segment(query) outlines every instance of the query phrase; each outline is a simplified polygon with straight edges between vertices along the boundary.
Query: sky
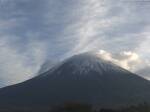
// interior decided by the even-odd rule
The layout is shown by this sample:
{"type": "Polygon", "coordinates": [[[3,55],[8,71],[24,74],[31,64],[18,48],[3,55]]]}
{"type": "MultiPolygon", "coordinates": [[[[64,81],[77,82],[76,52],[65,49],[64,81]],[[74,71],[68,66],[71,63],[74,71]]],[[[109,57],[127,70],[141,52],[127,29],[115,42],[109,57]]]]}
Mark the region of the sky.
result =
{"type": "Polygon", "coordinates": [[[38,71],[43,63],[48,60],[62,60],[72,55],[84,52],[91,51],[97,52],[103,58],[111,61],[118,65],[147,79],[150,79],[150,18],[150,1],[138,0],[0,0],[0,87],[21,82],[31,78],[37,75],[38,71]]]}

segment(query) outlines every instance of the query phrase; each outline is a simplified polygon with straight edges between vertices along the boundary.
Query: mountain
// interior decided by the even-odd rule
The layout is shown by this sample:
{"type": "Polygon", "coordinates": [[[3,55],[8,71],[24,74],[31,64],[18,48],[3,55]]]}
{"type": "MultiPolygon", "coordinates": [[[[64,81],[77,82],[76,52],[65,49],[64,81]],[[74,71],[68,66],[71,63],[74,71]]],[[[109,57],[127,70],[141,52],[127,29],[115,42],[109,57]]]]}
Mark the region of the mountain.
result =
{"type": "Polygon", "coordinates": [[[52,68],[48,71],[34,78],[29,80],[22,83],[7,87],[0,89],[0,105],[3,106],[49,106],[62,104],[65,102],[74,102],[91,104],[100,106],[105,107],[126,106],[132,104],[136,104],[146,102],[150,102],[150,82],[124,69],[108,61],[102,59],[97,56],[99,55],[88,53],[85,53],[77,55],[63,61],[52,68]]]}

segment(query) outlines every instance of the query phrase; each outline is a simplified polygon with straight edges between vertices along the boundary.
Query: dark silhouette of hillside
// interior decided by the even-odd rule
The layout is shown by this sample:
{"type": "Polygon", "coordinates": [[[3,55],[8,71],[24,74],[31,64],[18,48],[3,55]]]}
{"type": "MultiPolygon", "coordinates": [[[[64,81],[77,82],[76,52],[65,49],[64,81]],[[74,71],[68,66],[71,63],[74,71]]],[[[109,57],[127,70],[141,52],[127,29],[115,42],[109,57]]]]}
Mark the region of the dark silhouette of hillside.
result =
{"type": "Polygon", "coordinates": [[[42,106],[42,108],[38,107],[31,108],[27,107],[21,107],[5,108],[0,108],[0,112],[150,112],[150,105],[149,105],[145,103],[137,105],[133,105],[128,107],[120,108],[111,109],[109,108],[100,108],[99,106],[99,109],[94,107],[94,106],[88,104],[72,103],[67,103],[62,105],[46,108],[48,107],[43,108],[42,106]]]}

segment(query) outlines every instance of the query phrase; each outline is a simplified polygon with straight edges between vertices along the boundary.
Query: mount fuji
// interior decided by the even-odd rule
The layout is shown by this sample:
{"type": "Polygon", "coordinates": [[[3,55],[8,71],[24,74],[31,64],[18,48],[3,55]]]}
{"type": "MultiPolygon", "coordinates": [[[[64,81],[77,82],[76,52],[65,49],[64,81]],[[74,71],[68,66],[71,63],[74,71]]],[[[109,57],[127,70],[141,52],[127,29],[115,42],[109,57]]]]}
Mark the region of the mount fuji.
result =
{"type": "Polygon", "coordinates": [[[98,55],[91,53],[82,53],[84,54],[75,55],[68,59],[67,59],[51,68],[46,72],[42,74],[24,82],[14,85],[0,89],[0,105],[3,106],[42,106],[49,106],[58,105],[62,104],[66,102],[75,102],[84,103],[106,107],[126,106],[134,104],[139,104],[145,102],[150,103],[150,83],[149,81],[118,66],[110,62],[100,58],[98,55]]]}

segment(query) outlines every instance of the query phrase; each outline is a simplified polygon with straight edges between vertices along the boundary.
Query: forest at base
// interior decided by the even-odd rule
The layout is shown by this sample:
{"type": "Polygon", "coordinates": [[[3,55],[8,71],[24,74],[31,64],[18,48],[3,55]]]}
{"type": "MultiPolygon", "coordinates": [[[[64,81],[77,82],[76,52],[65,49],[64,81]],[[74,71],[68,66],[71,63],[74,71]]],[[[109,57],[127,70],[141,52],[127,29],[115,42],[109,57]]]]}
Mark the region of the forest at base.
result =
{"type": "Polygon", "coordinates": [[[0,112],[150,112],[150,105],[146,103],[141,104],[137,105],[133,105],[129,107],[116,109],[101,108],[97,109],[99,108],[94,109],[93,106],[85,104],[73,103],[67,103],[65,104],[60,106],[56,106],[52,108],[53,107],[39,108],[41,107],[35,108],[37,107],[31,108],[24,108],[26,107],[22,108],[17,107],[13,108],[0,108],[0,112]]]}

